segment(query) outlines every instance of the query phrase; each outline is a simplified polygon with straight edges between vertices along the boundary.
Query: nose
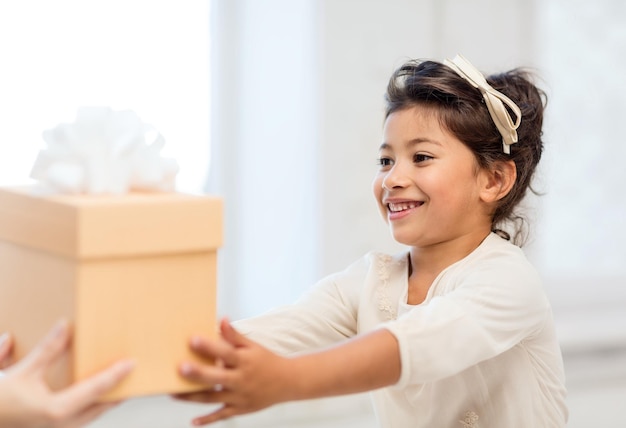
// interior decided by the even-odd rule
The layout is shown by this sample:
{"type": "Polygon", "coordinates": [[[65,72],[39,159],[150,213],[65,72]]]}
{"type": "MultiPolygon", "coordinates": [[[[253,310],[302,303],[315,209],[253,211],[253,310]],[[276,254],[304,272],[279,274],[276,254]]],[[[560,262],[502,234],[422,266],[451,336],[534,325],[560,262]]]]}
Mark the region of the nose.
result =
{"type": "Polygon", "coordinates": [[[409,180],[407,173],[403,169],[402,164],[396,163],[391,169],[387,171],[382,181],[382,189],[389,190],[406,187],[409,180]]]}

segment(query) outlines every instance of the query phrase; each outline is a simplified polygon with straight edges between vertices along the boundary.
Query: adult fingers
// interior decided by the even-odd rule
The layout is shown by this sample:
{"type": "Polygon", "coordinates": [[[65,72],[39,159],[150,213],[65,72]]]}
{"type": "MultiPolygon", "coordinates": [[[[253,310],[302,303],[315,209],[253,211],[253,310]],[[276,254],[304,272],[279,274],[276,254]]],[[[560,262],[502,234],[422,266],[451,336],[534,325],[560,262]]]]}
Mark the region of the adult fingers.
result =
{"type": "Polygon", "coordinates": [[[13,343],[11,335],[7,333],[3,333],[0,337],[0,370],[8,366],[12,351],[12,347],[13,343]]]}
{"type": "Polygon", "coordinates": [[[83,427],[107,411],[120,404],[116,402],[114,403],[100,403],[90,406],[86,409],[81,412],[70,420],[63,424],[63,428],[78,428],[83,427]]]}
{"type": "Polygon", "coordinates": [[[85,409],[91,406],[103,395],[115,387],[131,372],[135,365],[133,361],[129,360],[124,360],[116,363],[107,369],[89,378],[79,382],[59,392],[55,398],[56,405],[63,409],[69,415],[81,413],[85,409]]]}
{"type": "Polygon", "coordinates": [[[62,320],[57,323],[29,354],[16,365],[16,370],[22,370],[30,374],[42,372],[66,350],[69,344],[69,336],[70,336],[68,323],[66,320],[62,320]]]}

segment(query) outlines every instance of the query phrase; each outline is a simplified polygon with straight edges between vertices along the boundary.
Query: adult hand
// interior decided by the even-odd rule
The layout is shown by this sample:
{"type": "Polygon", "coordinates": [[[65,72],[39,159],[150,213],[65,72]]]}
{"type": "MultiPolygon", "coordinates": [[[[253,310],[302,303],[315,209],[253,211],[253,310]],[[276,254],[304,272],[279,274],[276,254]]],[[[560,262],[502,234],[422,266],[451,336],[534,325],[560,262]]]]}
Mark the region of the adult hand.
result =
{"type": "MultiPolygon", "coordinates": [[[[11,353],[12,343],[10,335],[8,333],[0,334],[0,370],[4,369],[9,365],[11,357],[11,353]]],[[[5,375],[3,372],[0,372],[0,378],[5,375]]]]}
{"type": "MultiPolygon", "coordinates": [[[[61,320],[27,356],[17,363],[9,367],[0,378],[0,426],[16,428],[38,428],[81,427],[117,403],[96,403],[99,398],[118,384],[132,369],[133,364],[129,361],[118,362],[107,369],[85,380],[59,391],[51,391],[44,378],[47,368],[67,352],[70,340],[70,334],[67,322],[61,320]]],[[[11,340],[5,336],[4,343],[0,343],[0,364],[10,355],[11,340]]]]}
{"type": "Polygon", "coordinates": [[[190,345],[192,350],[201,357],[215,361],[215,364],[201,364],[193,362],[186,362],[180,365],[180,374],[189,380],[206,385],[209,389],[204,391],[175,395],[176,399],[205,403],[223,403],[219,409],[209,414],[194,419],[192,423],[197,426],[211,423],[231,417],[259,410],[280,402],[297,399],[288,389],[294,382],[291,369],[293,360],[276,355],[237,332],[227,320],[222,320],[220,327],[222,340],[211,340],[199,337],[192,338],[190,345]]]}

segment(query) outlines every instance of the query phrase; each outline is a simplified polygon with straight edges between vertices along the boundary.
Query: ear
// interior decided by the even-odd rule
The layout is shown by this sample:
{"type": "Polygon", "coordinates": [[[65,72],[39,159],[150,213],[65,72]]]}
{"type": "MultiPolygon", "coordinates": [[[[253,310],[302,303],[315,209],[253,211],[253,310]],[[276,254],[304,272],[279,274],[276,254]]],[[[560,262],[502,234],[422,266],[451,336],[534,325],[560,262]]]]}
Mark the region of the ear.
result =
{"type": "Polygon", "coordinates": [[[482,201],[489,203],[497,202],[506,196],[512,188],[516,180],[517,175],[515,161],[510,160],[508,161],[501,161],[495,162],[493,166],[482,171],[483,177],[480,195],[482,201]]]}

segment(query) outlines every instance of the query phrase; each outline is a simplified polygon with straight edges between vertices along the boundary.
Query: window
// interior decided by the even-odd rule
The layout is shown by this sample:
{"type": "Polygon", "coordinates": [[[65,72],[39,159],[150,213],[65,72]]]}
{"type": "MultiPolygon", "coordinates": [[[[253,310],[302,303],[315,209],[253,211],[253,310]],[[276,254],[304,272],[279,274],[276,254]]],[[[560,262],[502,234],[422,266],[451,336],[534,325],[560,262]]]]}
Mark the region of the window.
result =
{"type": "Polygon", "coordinates": [[[621,155],[624,151],[620,126],[625,105],[626,88],[623,77],[624,59],[615,53],[623,51],[626,41],[626,34],[622,20],[623,4],[619,2],[588,3],[565,7],[558,2],[550,2],[540,8],[542,23],[541,63],[548,86],[549,103],[546,113],[546,147],[544,183],[540,189],[547,195],[540,199],[542,214],[537,238],[541,249],[537,259],[538,265],[548,278],[563,279],[562,299],[567,299],[580,287],[580,303],[588,306],[591,295],[601,295],[609,302],[614,302],[616,296],[624,296],[622,284],[626,274],[623,246],[626,232],[623,222],[626,198],[621,186],[626,177],[621,155]],[[589,284],[595,285],[590,293],[589,284]]]}
{"type": "Polygon", "coordinates": [[[0,82],[0,138],[3,150],[0,159],[0,185],[25,183],[38,150],[45,146],[40,133],[62,122],[72,122],[79,106],[109,106],[116,110],[133,109],[143,121],[155,127],[166,139],[163,155],[176,158],[181,167],[177,182],[180,191],[201,192],[209,163],[209,2],[202,1],[98,0],[89,1],[73,0],[25,0],[13,2],[3,2],[0,6],[0,54],[3,64],[0,82]]]}

